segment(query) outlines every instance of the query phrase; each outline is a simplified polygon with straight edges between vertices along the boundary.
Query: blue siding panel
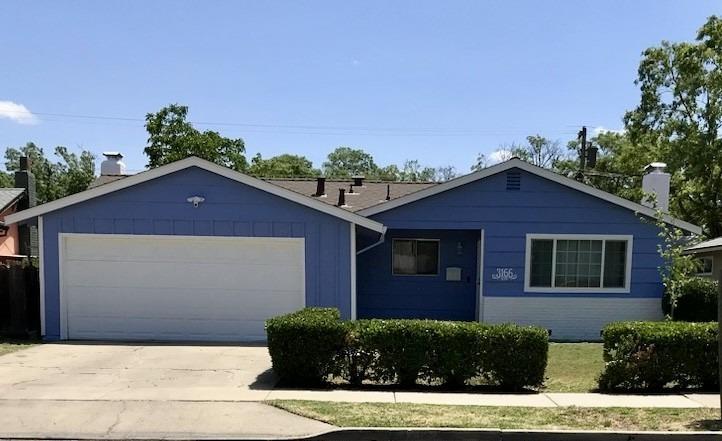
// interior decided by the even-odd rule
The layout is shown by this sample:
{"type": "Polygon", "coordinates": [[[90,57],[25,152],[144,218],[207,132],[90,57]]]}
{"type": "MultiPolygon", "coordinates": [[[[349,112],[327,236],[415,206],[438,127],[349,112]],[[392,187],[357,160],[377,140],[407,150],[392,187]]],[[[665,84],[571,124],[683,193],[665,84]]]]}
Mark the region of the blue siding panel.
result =
{"type": "MultiPolygon", "coordinates": [[[[484,296],[571,297],[660,298],[663,289],[657,268],[663,263],[656,250],[659,243],[658,228],[648,220],[642,220],[632,211],[526,172],[519,170],[521,174],[521,189],[517,191],[506,191],[506,173],[501,173],[370,217],[396,232],[413,235],[413,230],[473,230],[484,229],[485,238],[483,286],[484,296]],[[523,293],[526,239],[526,233],[633,235],[631,293],[615,294],[585,293],[523,293]],[[504,282],[492,280],[491,276],[500,268],[513,268],[519,279],[504,282]]],[[[386,244],[358,257],[358,302],[360,316],[387,316],[398,314],[398,309],[417,303],[422,295],[428,297],[423,302],[434,309],[452,309],[457,306],[454,298],[428,284],[424,286],[413,280],[396,280],[388,283],[383,294],[379,287],[391,252],[390,245],[386,244]],[[365,267],[375,267],[375,271],[365,267]]],[[[428,312],[428,316],[433,317],[436,312],[428,312]]]]}
{"type": "Polygon", "coordinates": [[[357,292],[358,312],[359,318],[428,318],[450,320],[474,320],[476,313],[476,285],[477,271],[476,264],[477,244],[481,231],[425,230],[408,231],[404,230],[389,230],[384,243],[365,252],[357,257],[357,292]],[[431,276],[392,275],[392,248],[393,238],[413,238],[439,239],[440,254],[439,259],[439,274],[431,276]],[[462,281],[445,281],[445,271],[447,267],[462,267],[462,281]],[[456,248],[460,242],[462,246],[460,251],[456,248]]]}
{"type": "Polygon", "coordinates": [[[350,225],[345,221],[298,204],[197,168],[193,167],[44,215],[44,244],[46,319],[46,338],[52,340],[60,337],[59,317],[58,233],[86,233],[156,235],[192,235],[264,237],[304,237],[306,245],[306,303],[310,306],[338,306],[346,319],[350,316],[350,225]],[[207,200],[196,209],[185,200],[192,195],[202,195],[207,200]]]}

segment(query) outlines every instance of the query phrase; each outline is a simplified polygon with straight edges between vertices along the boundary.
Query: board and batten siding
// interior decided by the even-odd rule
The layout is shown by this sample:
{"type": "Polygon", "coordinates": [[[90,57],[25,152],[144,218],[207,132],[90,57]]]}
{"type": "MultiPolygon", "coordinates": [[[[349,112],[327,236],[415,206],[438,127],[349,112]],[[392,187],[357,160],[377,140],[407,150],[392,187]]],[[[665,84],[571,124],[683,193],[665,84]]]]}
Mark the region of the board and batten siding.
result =
{"type": "Polygon", "coordinates": [[[196,167],[192,167],[174,173],[43,215],[43,243],[44,263],[46,339],[52,340],[60,338],[59,271],[58,234],[63,233],[254,237],[301,237],[305,238],[306,306],[337,306],[346,319],[351,315],[350,258],[350,224],[345,221],[196,167]],[[197,209],[187,202],[187,198],[195,195],[203,196],[205,200],[197,209]]]}
{"type": "MultiPolygon", "coordinates": [[[[659,243],[658,230],[652,219],[644,220],[630,210],[518,169],[513,169],[371,216],[375,220],[381,222],[391,230],[484,230],[483,303],[481,307],[484,321],[510,320],[518,317],[511,310],[516,309],[531,321],[539,325],[551,324],[561,329],[559,323],[569,320],[565,336],[574,335],[573,328],[582,326],[583,319],[594,315],[594,309],[586,306],[598,304],[594,299],[609,299],[614,306],[600,305],[599,313],[610,319],[637,317],[641,319],[661,318],[660,300],[663,291],[658,268],[663,263],[656,249],[659,243]],[[526,234],[570,234],[633,235],[631,282],[629,293],[537,292],[524,292],[526,234]],[[501,281],[492,279],[498,268],[510,268],[517,276],[515,280],[501,281]],[[519,189],[507,189],[507,176],[509,172],[521,174],[519,189]],[[564,299],[566,310],[549,311],[561,304],[545,301],[554,298],[564,299]],[[628,311],[620,316],[616,311],[628,311]],[[530,308],[519,309],[521,304],[530,308]]],[[[407,291],[411,303],[415,286],[398,282],[394,288],[396,296],[407,291]]],[[[372,284],[359,280],[358,305],[365,305],[369,293],[361,287],[372,284]]],[[[369,272],[359,272],[359,277],[373,277],[369,272]]],[[[360,265],[366,262],[361,255],[358,260],[360,265]]]]}

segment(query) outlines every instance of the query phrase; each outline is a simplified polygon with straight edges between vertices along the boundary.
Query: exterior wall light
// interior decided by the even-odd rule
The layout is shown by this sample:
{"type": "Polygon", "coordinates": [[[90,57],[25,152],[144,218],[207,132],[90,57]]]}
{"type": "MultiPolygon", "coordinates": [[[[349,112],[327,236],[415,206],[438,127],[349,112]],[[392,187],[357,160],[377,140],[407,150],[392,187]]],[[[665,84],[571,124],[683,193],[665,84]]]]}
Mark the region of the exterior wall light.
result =
{"type": "Polygon", "coordinates": [[[201,196],[193,196],[188,198],[187,197],[187,202],[192,203],[194,208],[198,208],[198,207],[201,203],[205,201],[205,198],[201,196]]]}

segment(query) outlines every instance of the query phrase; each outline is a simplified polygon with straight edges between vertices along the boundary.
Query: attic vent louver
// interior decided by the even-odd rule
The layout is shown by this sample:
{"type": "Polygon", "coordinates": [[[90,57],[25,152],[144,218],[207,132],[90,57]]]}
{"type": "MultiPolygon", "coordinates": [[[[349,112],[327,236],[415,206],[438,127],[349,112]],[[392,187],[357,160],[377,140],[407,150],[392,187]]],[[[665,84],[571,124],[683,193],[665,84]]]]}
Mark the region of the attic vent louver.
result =
{"type": "Polygon", "coordinates": [[[516,191],[520,190],[521,184],[521,176],[520,172],[516,171],[508,171],[506,175],[506,189],[509,190],[516,191]]]}

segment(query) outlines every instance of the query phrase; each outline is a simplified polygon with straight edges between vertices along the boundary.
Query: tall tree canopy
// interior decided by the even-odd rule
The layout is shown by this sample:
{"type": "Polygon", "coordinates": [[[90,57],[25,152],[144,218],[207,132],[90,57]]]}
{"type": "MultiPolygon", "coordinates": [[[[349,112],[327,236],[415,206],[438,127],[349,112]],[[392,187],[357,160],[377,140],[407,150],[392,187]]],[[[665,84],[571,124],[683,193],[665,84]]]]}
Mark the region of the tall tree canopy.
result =
{"type": "Polygon", "coordinates": [[[662,42],[660,46],[647,49],[639,66],[637,83],[642,91],[639,105],[625,115],[624,121],[631,141],[636,147],[636,154],[646,151],[648,157],[666,162],[672,175],[673,197],[669,206],[673,213],[703,227],[708,236],[722,236],[722,141],[719,134],[722,123],[722,19],[712,15],[699,31],[695,41],[678,43],[662,42]]]}
{"type": "Polygon", "coordinates": [[[323,163],[323,169],[325,176],[336,178],[345,178],[357,175],[363,175],[369,177],[373,176],[377,173],[378,168],[372,156],[361,149],[356,149],[349,147],[338,147],[328,155],[327,161],[323,163]]]}
{"type": "Polygon", "coordinates": [[[267,159],[263,159],[260,153],[252,158],[248,173],[255,176],[264,177],[286,178],[297,177],[311,177],[320,175],[320,170],[313,168],[312,162],[303,156],[284,154],[267,159]]]}
{"type": "MultiPolygon", "coordinates": [[[[53,162],[46,157],[43,149],[32,143],[28,143],[24,146],[19,148],[8,148],[5,153],[5,167],[10,173],[19,169],[20,157],[27,156],[30,161],[30,169],[36,180],[37,203],[44,203],[85,190],[94,178],[95,166],[95,158],[93,154],[84,150],[78,155],[68,151],[66,147],[58,146],[54,152],[60,161],[53,162]]],[[[9,182],[2,182],[8,186],[13,186],[12,177],[9,182]]]]}
{"type": "Polygon", "coordinates": [[[147,113],[145,126],[149,136],[144,151],[149,158],[148,167],[153,168],[191,156],[196,156],[238,171],[245,171],[248,165],[245,156],[245,148],[244,141],[240,138],[235,139],[223,137],[217,132],[208,130],[201,132],[186,120],[189,107],[177,104],[171,104],[154,113],[147,113]]]}

